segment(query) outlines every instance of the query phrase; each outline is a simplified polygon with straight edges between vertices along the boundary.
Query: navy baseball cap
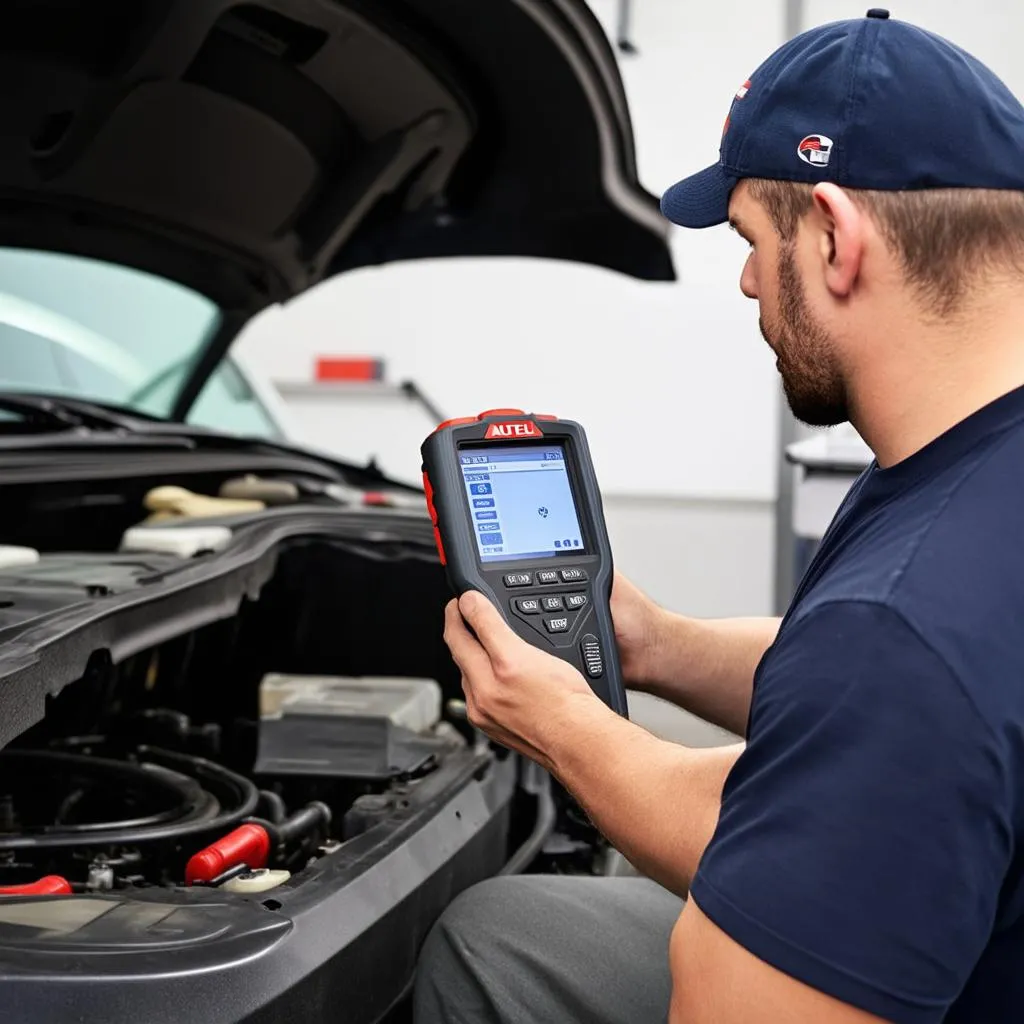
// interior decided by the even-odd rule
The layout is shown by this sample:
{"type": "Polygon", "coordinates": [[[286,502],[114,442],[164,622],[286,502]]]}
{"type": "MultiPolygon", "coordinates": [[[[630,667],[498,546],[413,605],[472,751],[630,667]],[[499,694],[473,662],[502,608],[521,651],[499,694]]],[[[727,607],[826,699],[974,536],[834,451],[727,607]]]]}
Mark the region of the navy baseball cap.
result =
{"type": "Polygon", "coordinates": [[[1024,190],[1024,108],[1002,81],[980,61],[941,37],[910,24],[891,19],[887,10],[871,9],[865,18],[831,23],[800,34],[771,55],[737,92],[727,119],[718,163],[672,186],[662,197],[661,210],[668,219],[684,227],[703,228],[727,222],[730,193],[742,178],[758,178],[815,183],[825,181],[856,189],[905,190],[955,187],[1024,190]]]}

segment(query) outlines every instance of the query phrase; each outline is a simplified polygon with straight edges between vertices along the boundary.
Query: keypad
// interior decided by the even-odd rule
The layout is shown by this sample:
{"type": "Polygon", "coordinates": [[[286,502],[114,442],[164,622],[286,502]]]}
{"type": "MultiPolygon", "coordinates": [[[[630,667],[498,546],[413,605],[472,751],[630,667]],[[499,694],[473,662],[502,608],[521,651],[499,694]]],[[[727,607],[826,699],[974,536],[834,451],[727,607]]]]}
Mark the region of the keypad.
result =
{"type": "Polygon", "coordinates": [[[562,582],[569,583],[582,582],[588,579],[586,571],[582,568],[575,567],[571,568],[564,568],[560,570],[560,578],[562,582]]]}
{"type": "MultiPolygon", "coordinates": [[[[551,636],[553,641],[557,635],[566,636],[561,645],[578,640],[574,635],[587,615],[590,601],[589,578],[586,570],[574,566],[504,574],[503,580],[506,587],[511,589],[532,588],[507,598],[510,610],[519,620],[527,622],[541,634],[551,636]]],[[[598,645],[595,653],[588,647],[590,663],[584,651],[584,663],[589,673],[603,674],[603,656],[598,645]]]]}

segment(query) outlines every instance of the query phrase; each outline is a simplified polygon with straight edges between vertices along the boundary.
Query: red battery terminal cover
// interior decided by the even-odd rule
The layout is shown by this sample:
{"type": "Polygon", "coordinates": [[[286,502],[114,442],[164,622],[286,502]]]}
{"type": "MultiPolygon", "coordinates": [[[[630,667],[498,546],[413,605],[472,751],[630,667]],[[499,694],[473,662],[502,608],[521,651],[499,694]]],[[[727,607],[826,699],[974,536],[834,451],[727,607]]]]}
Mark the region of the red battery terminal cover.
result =
{"type": "Polygon", "coordinates": [[[253,824],[244,824],[191,857],[186,867],[186,884],[209,883],[229,869],[243,863],[253,869],[264,868],[270,855],[271,843],[269,834],[263,827],[253,824]]]}
{"type": "Polygon", "coordinates": [[[49,875],[41,878],[34,882],[25,884],[0,887],[0,895],[72,895],[72,888],[69,882],[61,876],[49,875]]]}

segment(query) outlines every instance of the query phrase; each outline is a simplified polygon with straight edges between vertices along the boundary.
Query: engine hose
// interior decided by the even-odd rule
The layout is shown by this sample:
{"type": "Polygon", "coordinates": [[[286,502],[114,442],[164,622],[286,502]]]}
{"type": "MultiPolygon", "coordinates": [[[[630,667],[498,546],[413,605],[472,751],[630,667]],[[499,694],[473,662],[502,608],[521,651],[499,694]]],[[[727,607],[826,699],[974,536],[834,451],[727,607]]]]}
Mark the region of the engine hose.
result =
{"type": "MultiPolygon", "coordinates": [[[[63,825],[56,831],[0,836],[0,851],[60,849],[117,846],[136,846],[146,843],[175,842],[230,830],[255,811],[259,798],[258,790],[251,781],[205,759],[141,746],[138,753],[147,762],[138,765],[60,754],[49,754],[51,758],[72,759],[77,765],[65,763],[66,767],[86,767],[95,776],[100,773],[111,779],[131,776],[136,785],[159,787],[179,800],[175,810],[183,815],[176,820],[132,827],[120,822],[71,831],[63,825]],[[191,804],[182,808],[181,799],[186,792],[191,804]]],[[[10,761],[9,752],[3,752],[0,759],[10,761]]]]}
{"type": "Polygon", "coordinates": [[[257,809],[257,814],[276,824],[282,822],[287,816],[287,810],[283,798],[275,792],[268,790],[259,790],[259,803],[257,809]]]}
{"type": "MultiPolygon", "coordinates": [[[[541,851],[545,843],[554,831],[557,819],[557,810],[551,791],[550,779],[545,773],[542,778],[535,779],[527,782],[526,788],[535,790],[537,800],[537,815],[533,829],[528,837],[512,855],[498,874],[509,875],[519,874],[526,870],[541,851]]],[[[541,770],[531,763],[527,767],[527,772],[533,769],[541,770]]]]}
{"type": "Polygon", "coordinates": [[[246,818],[246,823],[259,825],[268,833],[274,855],[280,857],[292,846],[318,834],[326,839],[332,818],[330,810],[323,802],[314,801],[281,822],[273,822],[255,817],[246,818]]]}

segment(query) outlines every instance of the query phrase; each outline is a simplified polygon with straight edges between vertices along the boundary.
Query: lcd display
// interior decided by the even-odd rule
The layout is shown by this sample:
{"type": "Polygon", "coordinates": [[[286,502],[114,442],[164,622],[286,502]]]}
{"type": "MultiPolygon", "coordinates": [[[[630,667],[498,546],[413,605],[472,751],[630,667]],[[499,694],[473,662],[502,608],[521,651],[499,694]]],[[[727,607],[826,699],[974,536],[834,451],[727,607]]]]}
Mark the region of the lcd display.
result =
{"type": "Polygon", "coordinates": [[[562,445],[522,445],[460,451],[460,459],[465,489],[480,557],[483,562],[554,556],[583,552],[585,548],[562,445]]]}

